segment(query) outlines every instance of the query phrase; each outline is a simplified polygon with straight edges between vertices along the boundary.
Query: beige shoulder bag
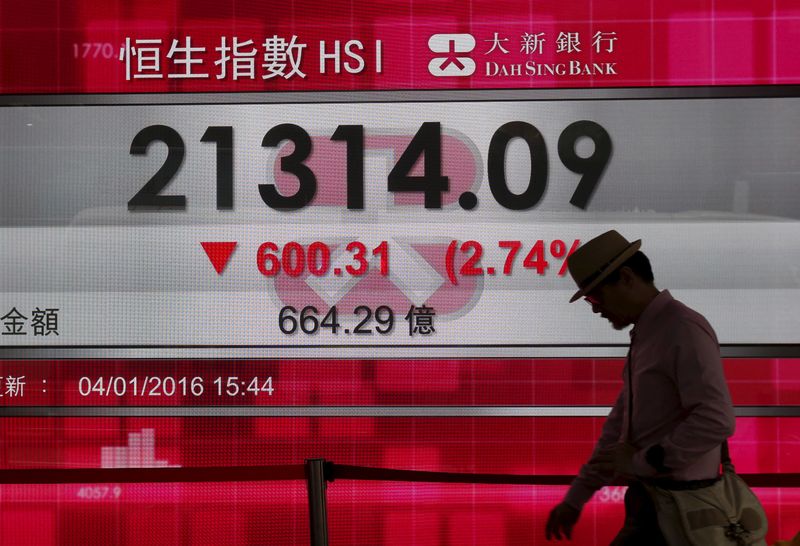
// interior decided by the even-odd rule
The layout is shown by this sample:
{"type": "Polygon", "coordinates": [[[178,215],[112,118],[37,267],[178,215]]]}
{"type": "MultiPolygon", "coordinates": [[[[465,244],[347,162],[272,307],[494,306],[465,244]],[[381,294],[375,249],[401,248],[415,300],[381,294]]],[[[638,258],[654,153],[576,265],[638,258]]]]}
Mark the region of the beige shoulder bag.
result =
{"type": "Polygon", "coordinates": [[[723,476],[712,485],[698,489],[676,490],[645,483],[644,484],[655,504],[660,528],[670,546],[766,546],[767,520],[762,505],[747,485],[736,473],[728,453],[727,440],[722,447],[723,476]]]}
{"type": "MultiPolygon", "coordinates": [[[[641,481],[655,503],[659,526],[669,546],[766,546],[767,520],[762,505],[747,485],[737,474],[730,458],[727,440],[721,446],[721,460],[723,475],[711,485],[695,489],[678,489],[662,487],[655,482],[641,481]]],[[[631,360],[629,351],[628,360],[628,438],[632,437],[632,413],[633,401],[631,360]]]]}

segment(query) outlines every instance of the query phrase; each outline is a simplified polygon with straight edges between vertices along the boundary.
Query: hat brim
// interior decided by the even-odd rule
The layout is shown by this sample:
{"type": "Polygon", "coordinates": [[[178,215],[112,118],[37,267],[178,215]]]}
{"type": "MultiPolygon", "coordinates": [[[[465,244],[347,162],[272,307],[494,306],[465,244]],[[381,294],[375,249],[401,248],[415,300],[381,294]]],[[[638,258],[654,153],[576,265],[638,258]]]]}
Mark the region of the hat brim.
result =
{"type": "Polygon", "coordinates": [[[633,242],[601,271],[601,273],[588,284],[577,291],[568,302],[572,303],[583,297],[590,292],[596,287],[612,273],[617,269],[629,258],[638,251],[641,246],[641,239],[633,242]]]}

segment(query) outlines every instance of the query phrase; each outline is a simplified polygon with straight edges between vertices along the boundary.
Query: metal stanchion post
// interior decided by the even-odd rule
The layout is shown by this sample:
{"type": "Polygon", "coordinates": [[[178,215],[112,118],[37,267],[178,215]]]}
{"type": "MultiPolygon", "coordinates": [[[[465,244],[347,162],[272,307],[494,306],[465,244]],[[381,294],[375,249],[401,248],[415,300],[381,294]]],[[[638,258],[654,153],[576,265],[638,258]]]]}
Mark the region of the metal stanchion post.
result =
{"type": "Polygon", "coordinates": [[[327,508],[326,503],[326,493],[327,485],[324,471],[325,459],[310,459],[305,461],[309,503],[309,513],[311,540],[311,546],[328,546],[327,508]]]}

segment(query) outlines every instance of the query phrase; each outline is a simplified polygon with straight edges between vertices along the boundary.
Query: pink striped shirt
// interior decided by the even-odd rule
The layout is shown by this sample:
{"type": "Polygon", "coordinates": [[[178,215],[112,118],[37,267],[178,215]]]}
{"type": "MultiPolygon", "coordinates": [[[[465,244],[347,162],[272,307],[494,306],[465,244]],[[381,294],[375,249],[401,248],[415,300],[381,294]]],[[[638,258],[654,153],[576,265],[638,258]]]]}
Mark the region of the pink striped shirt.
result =
{"type": "MultiPolygon", "coordinates": [[[[735,423],[734,412],[721,361],[718,341],[713,330],[704,317],[673,298],[667,290],[662,290],[647,306],[636,322],[631,332],[632,339],[630,357],[623,372],[623,387],[605,423],[593,455],[620,442],[628,441],[640,450],[634,455],[633,464],[635,474],[640,477],[661,477],[677,480],[697,480],[713,478],[719,474],[720,444],[734,433],[735,423]],[[660,445],[664,451],[664,465],[671,471],[660,475],[645,459],[645,451],[655,445],[660,445]],[[632,369],[633,399],[631,437],[628,439],[628,369],[632,369]]],[[[614,476],[600,471],[589,459],[582,467],[565,498],[567,503],[577,508],[582,507],[598,489],[611,482],[614,476]]]]}

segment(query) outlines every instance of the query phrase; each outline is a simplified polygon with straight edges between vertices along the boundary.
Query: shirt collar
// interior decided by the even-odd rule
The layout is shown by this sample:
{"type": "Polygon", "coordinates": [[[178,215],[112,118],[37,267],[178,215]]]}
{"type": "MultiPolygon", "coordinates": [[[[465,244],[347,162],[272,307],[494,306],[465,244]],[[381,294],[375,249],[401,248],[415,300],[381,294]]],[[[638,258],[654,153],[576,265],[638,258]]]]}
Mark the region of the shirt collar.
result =
{"type": "Polygon", "coordinates": [[[631,339],[642,330],[646,330],[650,324],[654,323],[656,318],[664,307],[674,299],[666,288],[660,292],[646,307],[637,320],[630,332],[631,339]]]}

